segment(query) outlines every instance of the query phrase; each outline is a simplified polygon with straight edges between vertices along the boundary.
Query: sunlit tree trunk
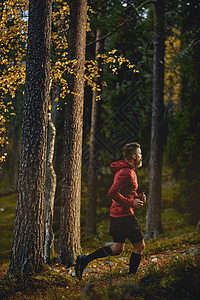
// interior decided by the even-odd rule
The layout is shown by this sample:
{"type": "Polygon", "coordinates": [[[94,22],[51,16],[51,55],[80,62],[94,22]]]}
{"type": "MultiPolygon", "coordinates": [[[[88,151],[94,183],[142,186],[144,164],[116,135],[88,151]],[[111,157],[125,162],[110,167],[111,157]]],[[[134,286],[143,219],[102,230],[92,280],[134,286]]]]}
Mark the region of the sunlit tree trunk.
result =
{"type": "MultiPolygon", "coordinates": [[[[98,156],[99,152],[97,140],[95,135],[99,125],[101,105],[101,101],[99,100],[97,101],[98,97],[101,96],[102,91],[101,88],[102,76],[102,72],[100,72],[100,77],[96,77],[96,83],[100,88],[97,90],[93,91],[92,106],[91,118],[90,141],[89,157],[88,178],[87,206],[86,227],[86,235],[91,235],[96,233],[96,209],[97,199],[98,177],[98,156]]],[[[96,46],[96,55],[97,65],[100,70],[102,67],[101,62],[101,58],[98,57],[98,54],[104,54],[104,39],[99,40],[103,35],[104,31],[101,29],[97,29],[96,38],[97,39],[96,46]]]]}
{"type": "Polygon", "coordinates": [[[50,263],[50,253],[52,253],[52,257],[54,254],[54,241],[53,224],[54,208],[54,204],[56,188],[56,174],[54,170],[53,163],[54,151],[55,147],[56,129],[56,128],[52,120],[51,113],[50,111],[48,115],[49,129],[49,137],[48,142],[49,146],[48,149],[47,168],[46,183],[45,204],[45,232],[44,253],[44,262],[46,263],[50,263]]]}
{"type": "Polygon", "coordinates": [[[153,81],[153,95],[152,116],[151,139],[150,164],[150,181],[149,185],[148,206],[146,226],[146,238],[156,237],[163,232],[161,221],[161,197],[162,175],[163,144],[164,140],[164,106],[163,99],[164,77],[164,0],[158,0],[155,2],[154,21],[154,58],[153,81]]]}
{"type": "Polygon", "coordinates": [[[87,0],[75,0],[70,2],[70,14],[69,37],[69,47],[68,51],[69,55],[69,60],[77,60],[76,69],[78,76],[74,74],[68,74],[68,80],[69,88],[71,92],[66,100],[64,116],[64,129],[63,138],[64,142],[63,155],[62,184],[61,199],[61,215],[60,228],[59,251],[58,261],[69,266],[73,264],[75,258],[80,251],[80,215],[81,193],[81,180],[82,158],[82,146],[83,124],[84,83],[85,48],[86,46],[86,31],[87,9],[87,0]]]}
{"type": "Polygon", "coordinates": [[[51,0],[29,0],[28,44],[26,66],[26,76],[23,115],[21,153],[19,177],[18,196],[12,248],[9,269],[9,273],[15,274],[18,273],[30,273],[39,271],[43,265],[44,224],[44,200],[45,184],[47,125],[48,117],[49,81],[50,65],[50,49],[51,27],[51,18],[52,4],[51,0]]]}
{"type": "Polygon", "coordinates": [[[51,112],[49,112],[48,117],[48,125],[49,130],[48,133],[47,156],[47,168],[45,186],[45,229],[44,252],[44,263],[50,263],[50,256],[54,257],[54,235],[53,228],[54,206],[55,198],[57,182],[57,177],[55,172],[53,163],[55,150],[56,132],[56,124],[58,117],[58,112],[57,107],[60,96],[60,88],[56,87],[52,94],[51,108],[51,112]]]}

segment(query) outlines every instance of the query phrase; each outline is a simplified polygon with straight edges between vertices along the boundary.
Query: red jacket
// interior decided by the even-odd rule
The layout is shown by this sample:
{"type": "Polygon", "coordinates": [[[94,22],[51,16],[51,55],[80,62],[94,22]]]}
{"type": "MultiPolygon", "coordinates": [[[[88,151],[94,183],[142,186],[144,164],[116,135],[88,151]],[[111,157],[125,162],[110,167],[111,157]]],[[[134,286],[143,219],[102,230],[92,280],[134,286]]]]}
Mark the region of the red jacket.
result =
{"type": "Polygon", "coordinates": [[[111,187],[108,192],[108,196],[112,198],[112,204],[110,210],[110,216],[115,217],[120,217],[134,214],[133,203],[134,198],[140,198],[142,194],[138,195],[136,191],[137,191],[138,185],[137,180],[137,176],[135,172],[135,168],[131,166],[128,162],[124,161],[119,161],[111,163],[110,167],[115,173],[114,181],[111,187]]]}

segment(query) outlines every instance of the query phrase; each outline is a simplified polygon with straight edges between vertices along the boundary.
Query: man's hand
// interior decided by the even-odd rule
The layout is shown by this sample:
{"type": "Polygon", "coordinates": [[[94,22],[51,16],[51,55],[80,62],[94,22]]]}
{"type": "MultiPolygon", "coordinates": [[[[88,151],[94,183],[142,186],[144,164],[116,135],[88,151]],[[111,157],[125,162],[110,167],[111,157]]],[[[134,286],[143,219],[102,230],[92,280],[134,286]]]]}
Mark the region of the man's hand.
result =
{"type": "Polygon", "coordinates": [[[133,208],[136,209],[142,206],[143,206],[144,202],[138,198],[135,198],[133,201],[133,208]]]}
{"type": "Polygon", "coordinates": [[[142,192],[141,201],[143,201],[143,203],[146,203],[146,195],[143,193],[142,192]]]}

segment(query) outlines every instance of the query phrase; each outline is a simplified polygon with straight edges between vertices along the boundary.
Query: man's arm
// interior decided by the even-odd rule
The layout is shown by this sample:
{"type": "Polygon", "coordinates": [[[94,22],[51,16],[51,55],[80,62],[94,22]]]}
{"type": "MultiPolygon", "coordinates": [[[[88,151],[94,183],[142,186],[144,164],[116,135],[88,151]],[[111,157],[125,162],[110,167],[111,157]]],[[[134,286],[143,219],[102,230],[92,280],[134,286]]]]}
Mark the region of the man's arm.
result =
{"type": "Polygon", "coordinates": [[[119,172],[119,174],[115,175],[114,181],[108,192],[108,196],[115,200],[117,202],[121,204],[123,204],[129,207],[133,207],[133,198],[128,198],[126,197],[121,194],[121,190],[123,190],[127,183],[130,179],[130,175],[124,172],[122,168],[119,172]]]}

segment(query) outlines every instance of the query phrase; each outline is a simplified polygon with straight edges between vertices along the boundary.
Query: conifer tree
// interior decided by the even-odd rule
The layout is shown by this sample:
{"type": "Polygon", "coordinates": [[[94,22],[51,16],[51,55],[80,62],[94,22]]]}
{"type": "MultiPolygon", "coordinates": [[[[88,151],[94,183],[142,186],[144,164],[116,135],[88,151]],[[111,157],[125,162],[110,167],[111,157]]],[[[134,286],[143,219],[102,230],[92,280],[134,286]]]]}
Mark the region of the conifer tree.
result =
{"type": "Polygon", "coordinates": [[[152,114],[151,137],[150,164],[150,181],[149,185],[148,206],[146,228],[146,238],[154,237],[155,239],[163,231],[161,221],[161,197],[162,175],[163,144],[164,142],[164,104],[163,100],[164,80],[164,0],[156,0],[155,4],[154,17],[154,50],[153,73],[153,95],[152,114]]]}
{"type": "Polygon", "coordinates": [[[62,180],[61,205],[60,239],[59,240],[59,254],[58,261],[69,266],[72,264],[76,256],[80,251],[80,215],[81,193],[81,182],[82,160],[82,144],[83,122],[84,85],[84,71],[85,59],[86,37],[87,9],[87,0],[74,0],[70,2],[70,13],[69,36],[69,60],[76,60],[75,69],[73,73],[68,73],[67,76],[70,93],[66,98],[64,117],[64,131],[63,135],[64,139],[63,157],[62,180]]]}
{"type": "Polygon", "coordinates": [[[9,269],[9,273],[15,274],[19,272],[28,274],[40,270],[43,264],[44,221],[44,203],[45,181],[46,150],[48,111],[49,84],[50,66],[50,49],[51,27],[51,16],[52,4],[51,0],[30,0],[29,5],[28,38],[28,44],[26,64],[26,76],[23,115],[20,168],[19,177],[18,197],[16,213],[12,248],[9,269]]]}
{"type": "MultiPolygon", "coordinates": [[[[90,137],[89,161],[88,172],[88,181],[87,204],[86,229],[86,235],[91,235],[96,233],[96,213],[97,199],[98,177],[98,164],[99,146],[96,137],[96,133],[98,128],[100,124],[101,100],[100,99],[102,95],[102,70],[96,78],[96,83],[98,87],[93,93],[92,100],[91,120],[90,137]]],[[[97,62],[97,66],[100,71],[103,67],[102,64],[102,58],[98,56],[104,54],[104,46],[105,40],[101,38],[106,34],[102,28],[97,28],[96,34],[95,53],[95,58],[97,62]]],[[[106,0],[101,6],[99,17],[99,21],[103,18],[105,13],[106,7],[106,0]]]]}

